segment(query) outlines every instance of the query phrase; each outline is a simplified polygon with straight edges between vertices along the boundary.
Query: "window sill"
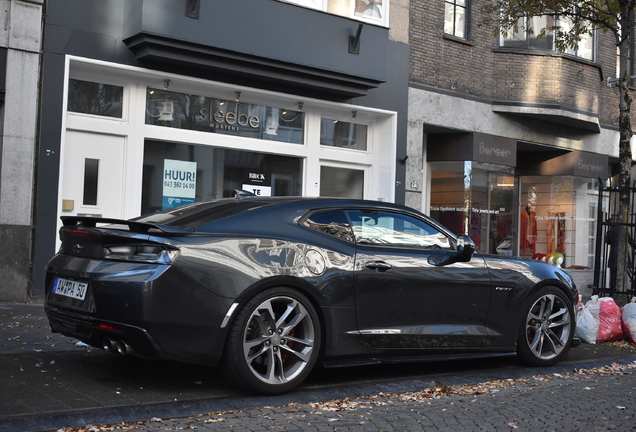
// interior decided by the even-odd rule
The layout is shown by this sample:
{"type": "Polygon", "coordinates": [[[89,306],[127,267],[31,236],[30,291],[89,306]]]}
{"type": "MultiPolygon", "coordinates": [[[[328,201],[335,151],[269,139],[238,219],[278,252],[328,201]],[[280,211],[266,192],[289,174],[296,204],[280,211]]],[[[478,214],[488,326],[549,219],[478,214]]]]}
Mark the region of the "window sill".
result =
{"type": "Polygon", "coordinates": [[[446,40],[462,44],[463,45],[470,46],[474,46],[474,43],[471,42],[465,39],[457,37],[452,35],[446,34],[444,34],[443,37],[446,40]]]}
{"type": "Polygon", "coordinates": [[[500,47],[493,50],[496,53],[509,53],[523,55],[547,56],[560,57],[566,58],[574,61],[586,64],[593,66],[599,66],[596,62],[585,58],[566,53],[562,53],[557,51],[542,50],[534,49],[508,48],[504,47],[500,47]]]}

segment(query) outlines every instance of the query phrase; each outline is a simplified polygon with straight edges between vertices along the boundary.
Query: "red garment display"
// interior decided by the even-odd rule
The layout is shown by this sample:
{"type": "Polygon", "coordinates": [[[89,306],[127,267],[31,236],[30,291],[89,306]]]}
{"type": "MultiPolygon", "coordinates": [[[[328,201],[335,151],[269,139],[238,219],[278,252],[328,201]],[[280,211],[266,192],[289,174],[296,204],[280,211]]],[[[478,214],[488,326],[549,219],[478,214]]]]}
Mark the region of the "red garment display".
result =
{"type": "Polygon", "coordinates": [[[550,220],[549,219],[546,231],[547,241],[547,254],[548,256],[552,255],[556,252],[555,247],[555,232],[554,221],[550,220]]]}
{"type": "Polygon", "coordinates": [[[565,225],[566,221],[565,220],[561,215],[558,220],[557,244],[557,252],[564,253],[565,253],[565,225]]]}
{"type": "Polygon", "coordinates": [[[533,254],[535,253],[537,236],[537,232],[536,213],[527,208],[521,211],[520,236],[520,244],[524,254],[525,254],[528,249],[533,254]]]}

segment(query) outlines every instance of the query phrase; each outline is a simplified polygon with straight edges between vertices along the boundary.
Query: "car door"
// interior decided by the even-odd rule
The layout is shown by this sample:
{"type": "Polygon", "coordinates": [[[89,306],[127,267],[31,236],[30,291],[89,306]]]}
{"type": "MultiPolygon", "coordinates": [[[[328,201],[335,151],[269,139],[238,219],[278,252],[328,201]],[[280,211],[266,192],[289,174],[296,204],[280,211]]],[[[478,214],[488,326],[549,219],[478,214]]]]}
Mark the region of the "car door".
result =
{"type": "Polygon", "coordinates": [[[468,262],[452,262],[457,256],[454,240],[426,221],[409,214],[379,210],[347,210],[354,232],[357,246],[354,277],[357,320],[359,330],[371,345],[378,348],[450,348],[485,346],[488,336],[485,326],[491,290],[490,276],[484,260],[476,255],[468,262]]]}

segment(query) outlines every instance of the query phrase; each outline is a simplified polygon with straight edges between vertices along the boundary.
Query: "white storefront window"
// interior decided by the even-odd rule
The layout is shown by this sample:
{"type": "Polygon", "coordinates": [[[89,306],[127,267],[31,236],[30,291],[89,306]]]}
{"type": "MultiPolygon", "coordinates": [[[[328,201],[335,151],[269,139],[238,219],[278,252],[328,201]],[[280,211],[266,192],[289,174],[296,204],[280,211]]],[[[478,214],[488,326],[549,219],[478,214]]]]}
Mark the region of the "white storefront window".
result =
{"type": "Polygon", "coordinates": [[[61,147],[58,215],[82,214],[112,218],[130,218],[176,204],[175,200],[205,200],[233,196],[235,189],[247,189],[259,195],[348,196],[394,202],[395,185],[397,116],[395,112],[300,97],[116,64],[69,56],[67,60],[66,103],[61,147]]]}

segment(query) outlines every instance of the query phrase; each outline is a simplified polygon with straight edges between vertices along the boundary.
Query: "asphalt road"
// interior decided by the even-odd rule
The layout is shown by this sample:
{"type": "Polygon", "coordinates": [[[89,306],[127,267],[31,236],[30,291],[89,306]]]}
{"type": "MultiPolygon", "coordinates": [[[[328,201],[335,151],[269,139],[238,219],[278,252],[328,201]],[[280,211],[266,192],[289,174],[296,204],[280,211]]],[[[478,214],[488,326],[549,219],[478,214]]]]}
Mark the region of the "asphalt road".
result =
{"type": "MultiPolygon", "coordinates": [[[[55,430],[59,428],[153,419],[163,419],[134,426],[149,431],[188,429],[221,430],[233,425],[232,430],[404,430],[514,430],[513,425],[527,424],[527,430],[551,430],[531,421],[566,419],[569,426],[597,424],[611,418],[619,428],[598,430],[636,430],[636,421],[626,422],[634,413],[634,373],[623,374],[618,381],[615,376],[558,378],[517,388],[503,388],[494,394],[476,395],[468,400],[462,396],[447,396],[410,405],[388,397],[386,404],[372,405],[366,410],[327,411],[306,405],[338,399],[417,391],[432,387],[466,385],[496,380],[523,379],[537,375],[564,374],[614,363],[627,364],[636,361],[636,350],[612,345],[583,345],[572,350],[566,360],[551,368],[528,368],[520,366],[514,359],[442,362],[319,370],[314,371],[300,388],[288,394],[275,397],[257,397],[233,389],[215,369],[170,362],[151,361],[117,355],[80,345],[68,338],[50,333],[42,306],[38,304],[23,305],[0,303],[0,432],[55,430]],[[520,401],[512,414],[504,406],[513,394],[520,401]],[[227,417],[195,417],[210,412],[225,412],[227,417]],[[576,384],[586,381],[594,391],[584,391],[576,384]],[[584,404],[577,402],[584,394],[589,400],[584,404]],[[603,407],[603,411],[597,414],[593,407],[603,407]],[[625,409],[611,409],[612,403],[625,409]],[[429,402],[440,409],[429,409],[429,402]],[[269,410],[262,407],[283,407],[269,410]]],[[[561,429],[553,430],[596,430],[592,429],[561,429]]]]}

